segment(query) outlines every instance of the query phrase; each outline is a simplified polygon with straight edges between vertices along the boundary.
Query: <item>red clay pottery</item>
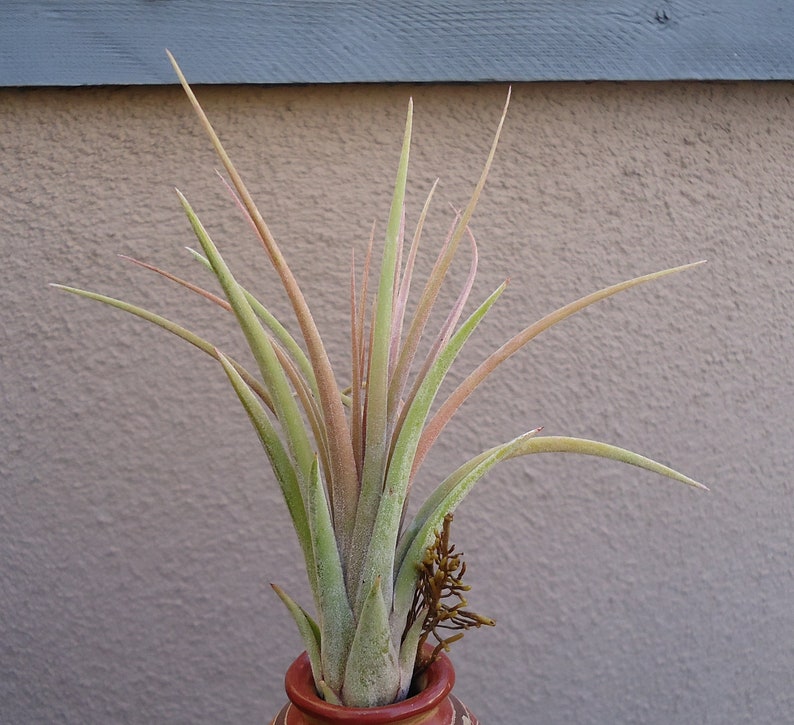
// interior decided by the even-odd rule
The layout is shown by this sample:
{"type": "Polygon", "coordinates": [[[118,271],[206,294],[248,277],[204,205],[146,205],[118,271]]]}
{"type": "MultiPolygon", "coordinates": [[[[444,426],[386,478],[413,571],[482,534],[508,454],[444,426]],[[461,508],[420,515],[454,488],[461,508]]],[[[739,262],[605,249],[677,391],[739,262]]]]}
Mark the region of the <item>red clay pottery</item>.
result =
{"type": "Polygon", "coordinates": [[[367,708],[349,708],[328,703],[317,695],[312,677],[308,656],[304,653],[288,668],[285,679],[285,690],[290,701],[272,721],[270,725],[478,725],[478,719],[451,693],[455,680],[454,669],[450,660],[444,654],[423,673],[421,691],[404,701],[381,707],[367,708]]]}

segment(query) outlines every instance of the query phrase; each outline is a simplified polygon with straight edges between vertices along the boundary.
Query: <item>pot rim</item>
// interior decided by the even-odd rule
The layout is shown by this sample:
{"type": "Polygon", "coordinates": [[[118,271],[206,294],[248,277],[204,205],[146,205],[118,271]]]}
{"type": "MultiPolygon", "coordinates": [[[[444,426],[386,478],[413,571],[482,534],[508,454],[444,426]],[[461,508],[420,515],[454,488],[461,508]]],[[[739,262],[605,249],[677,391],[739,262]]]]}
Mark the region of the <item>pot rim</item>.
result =
{"type": "Polygon", "coordinates": [[[304,652],[288,668],[285,678],[285,689],[290,702],[302,712],[317,717],[338,718],[342,715],[346,717],[345,722],[375,725],[394,722],[395,717],[406,718],[427,712],[439,706],[452,690],[455,680],[454,666],[444,653],[422,674],[426,684],[419,693],[402,701],[388,705],[369,708],[351,708],[329,703],[317,696],[308,655],[304,652]]]}

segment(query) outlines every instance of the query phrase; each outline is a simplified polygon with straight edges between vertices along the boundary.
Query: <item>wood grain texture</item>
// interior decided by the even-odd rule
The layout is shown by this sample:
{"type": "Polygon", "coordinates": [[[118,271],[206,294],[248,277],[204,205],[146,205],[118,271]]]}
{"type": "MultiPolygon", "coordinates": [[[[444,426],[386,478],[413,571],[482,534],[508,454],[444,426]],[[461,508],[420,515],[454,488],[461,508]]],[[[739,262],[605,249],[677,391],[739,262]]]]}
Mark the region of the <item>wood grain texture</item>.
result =
{"type": "Polygon", "coordinates": [[[794,77],[794,3],[771,0],[529,0],[510,2],[484,2],[477,0],[374,2],[366,0],[81,0],[4,0],[0,5],[0,86],[140,84],[170,84],[176,82],[162,50],[170,47],[194,83],[292,84],[297,83],[716,79],[790,79],[794,77]]]}

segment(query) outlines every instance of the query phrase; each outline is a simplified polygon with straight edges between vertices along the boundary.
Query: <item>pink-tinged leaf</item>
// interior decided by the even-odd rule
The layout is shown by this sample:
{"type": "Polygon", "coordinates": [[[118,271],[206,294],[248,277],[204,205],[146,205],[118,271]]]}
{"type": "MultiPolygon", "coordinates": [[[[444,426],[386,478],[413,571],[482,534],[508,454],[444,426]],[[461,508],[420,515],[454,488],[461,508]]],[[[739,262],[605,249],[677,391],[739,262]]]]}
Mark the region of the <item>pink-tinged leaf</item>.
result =
{"type": "Polygon", "coordinates": [[[216,174],[233,200],[238,209],[246,220],[253,231],[258,234],[257,224],[243,202],[235,189],[228,181],[219,170],[216,169],[216,174]]]}
{"type": "Polygon", "coordinates": [[[390,378],[396,364],[401,340],[403,319],[405,310],[405,305],[399,294],[400,282],[399,272],[402,268],[402,262],[405,226],[405,206],[403,205],[397,249],[397,258],[395,266],[392,316],[390,339],[389,362],[388,378],[390,378]]]}
{"type": "Polygon", "coordinates": [[[136,265],[156,273],[166,278],[207,299],[227,311],[232,311],[231,305],[227,301],[212,293],[200,287],[149,263],[122,254],[118,254],[119,257],[136,265]]]}
{"type": "MultiPolygon", "coordinates": [[[[301,403],[312,431],[323,472],[326,477],[330,475],[330,469],[327,434],[324,425],[324,421],[316,399],[313,395],[310,385],[305,379],[288,354],[273,340],[273,348],[280,363],[295,390],[297,396],[301,403]]],[[[333,491],[328,490],[329,499],[332,504],[333,491]]]]}
{"type": "Polygon", "coordinates": [[[351,342],[352,347],[351,424],[351,434],[359,481],[363,471],[365,419],[364,415],[365,405],[363,397],[365,374],[369,357],[364,343],[366,310],[370,267],[376,227],[373,222],[362,274],[360,298],[357,298],[355,290],[355,268],[353,264],[351,284],[352,315],[351,324],[353,331],[351,342]]]}
{"type": "MultiPolygon", "coordinates": [[[[492,293],[469,317],[454,334],[429,371],[407,413],[399,436],[391,452],[384,488],[388,495],[382,495],[371,535],[362,580],[379,575],[383,577],[383,586],[387,593],[391,591],[394,556],[401,521],[410,485],[410,474],[416,449],[426,419],[436,395],[447,372],[465,343],[495,302],[505,289],[504,283],[492,293]]],[[[360,589],[359,598],[364,593],[360,589]]]]}
{"type": "Polygon", "coordinates": [[[697,262],[641,276],[609,287],[583,297],[556,310],[517,334],[491,355],[460,384],[444,403],[426,427],[419,445],[412,475],[415,475],[430,448],[454,414],[481,382],[503,362],[546,329],[594,303],[645,282],[657,279],[664,276],[693,268],[704,262],[697,262]]]}
{"type": "MultiPolygon", "coordinates": [[[[353,536],[357,543],[368,537],[381,495],[388,448],[390,419],[388,410],[391,339],[393,329],[394,295],[398,277],[399,250],[402,245],[403,213],[411,141],[413,102],[409,102],[399,164],[395,180],[378,281],[373,328],[371,354],[368,361],[365,407],[366,420],[364,457],[358,506],[353,536]]],[[[357,574],[361,561],[361,552],[356,549],[351,565],[349,579],[356,588],[360,585],[357,574]]]]}
{"type": "Polygon", "coordinates": [[[446,237],[417,304],[401,353],[390,384],[390,407],[395,410],[404,394],[411,368],[422,336],[448,268],[444,269],[444,260],[459,219],[458,215],[453,222],[446,237]]]}
{"type": "Polygon", "coordinates": [[[356,275],[355,256],[353,252],[351,260],[350,289],[350,330],[351,352],[351,386],[350,390],[351,402],[350,424],[353,449],[359,480],[361,475],[362,448],[361,403],[360,399],[362,382],[361,361],[361,337],[358,325],[358,305],[356,291],[357,280],[356,275]]]}
{"type": "Polygon", "coordinates": [[[462,313],[471,292],[476,276],[478,264],[478,251],[475,238],[467,227],[467,232],[470,239],[472,256],[469,273],[465,283],[443,326],[441,328],[438,341],[434,345],[430,357],[434,357],[438,350],[450,336],[462,313]]]}
{"type": "MultiPolygon", "coordinates": [[[[432,346],[421,369],[417,375],[411,392],[406,399],[406,406],[409,406],[412,400],[428,371],[432,367],[440,352],[448,342],[461,315],[473,287],[476,276],[478,263],[478,252],[474,236],[469,232],[472,249],[472,260],[468,276],[456,302],[452,307],[445,322],[442,326],[437,337],[432,346]]],[[[509,284],[506,280],[505,285],[509,284]]]]}
{"type": "Polygon", "coordinates": [[[329,486],[334,487],[334,519],[338,528],[339,543],[343,553],[350,549],[358,499],[358,480],[347,418],[332,367],[318,330],[300,287],[240,175],[237,171],[172,54],[168,52],[169,59],[190,102],[243,203],[251,216],[260,239],[280,279],[295,312],[314,369],[329,441],[333,473],[329,486]]]}
{"type": "Polygon", "coordinates": [[[397,309],[399,310],[400,324],[400,330],[402,328],[405,310],[409,296],[413,271],[423,229],[433,196],[440,180],[436,179],[433,184],[428,194],[419,218],[414,234],[402,278],[399,291],[397,309]]]}
{"type": "MultiPolygon", "coordinates": [[[[445,277],[457,250],[459,243],[467,229],[485,185],[496,151],[510,102],[511,89],[509,88],[501,116],[486,161],[474,190],[451,235],[443,250],[420,299],[415,317],[408,335],[410,342],[406,342],[406,356],[410,357],[414,354],[411,350],[421,335],[421,331],[439,293],[442,281],[445,277]],[[414,331],[414,327],[420,328],[414,331]]],[[[394,377],[408,376],[403,367],[394,377]]],[[[396,393],[391,397],[395,400],[400,398],[396,393]]],[[[403,364],[402,359],[397,368],[402,368],[403,364]]]]}
{"type": "MultiPolygon", "coordinates": [[[[215,359],[220,360],[219,355],[215,346],[194,333],[162,316],[140,307],[105,295],[59,284],[51,284],[52,287],[89,299],[101,302],[131,314],[154,324],[193,345],[215,359]]],[[[259,380],[258,380],[241,365],[232,359],[227,358],[234,368],[245,382],[272,412],[274,408],[272,398],[259,380]]]]}
{"type": "MultiPolygon", "coordinates": [[[[306,380],[310,383],[315,396],[319,399],[314,371],[307,357],[297,342],[279,320],[255,297],[246,289],[240,285],[240,289],[257,317],[262,321],[275,336],[275,338],[291,356],[306,380]]],[[[203,255],[190,247],[186,247],[193,257],[209,270],[212,271],[212,267],[208,259],[203,255]]]]}

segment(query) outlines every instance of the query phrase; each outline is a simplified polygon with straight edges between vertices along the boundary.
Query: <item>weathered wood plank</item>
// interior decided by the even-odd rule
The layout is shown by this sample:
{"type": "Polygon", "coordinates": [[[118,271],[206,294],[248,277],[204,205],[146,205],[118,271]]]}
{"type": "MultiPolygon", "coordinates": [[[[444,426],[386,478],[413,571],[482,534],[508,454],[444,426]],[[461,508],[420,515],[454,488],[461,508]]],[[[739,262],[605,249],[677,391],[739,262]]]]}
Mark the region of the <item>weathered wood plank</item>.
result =
{"type": "Polygon", "coordinates": [[[266,84],[372,82],[725,79],[794,79],[794,3],[783,0],[532,0],[514,1],[452,0],[383,2],[368,0],[88,0],[3,0],[0,4],[0,86],[33,85],[169,84],[175,81],[162,49],[171,48],[193,82],[266,84]]]}

